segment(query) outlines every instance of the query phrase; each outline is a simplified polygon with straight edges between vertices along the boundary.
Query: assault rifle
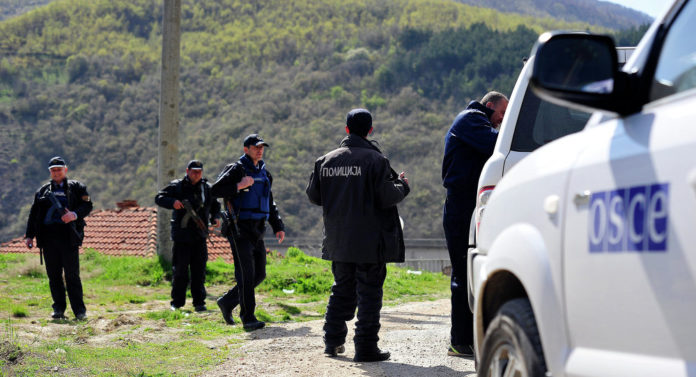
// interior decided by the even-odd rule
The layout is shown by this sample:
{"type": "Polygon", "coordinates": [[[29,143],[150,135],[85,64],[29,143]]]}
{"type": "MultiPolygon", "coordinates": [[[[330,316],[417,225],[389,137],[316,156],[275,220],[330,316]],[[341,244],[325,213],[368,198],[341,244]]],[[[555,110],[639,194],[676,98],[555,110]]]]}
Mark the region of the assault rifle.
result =
{"type": "MultiPolygon", "coordinates": [[[[66,208],[65,209],[52,191],[48,191],[46,195],[52,204],[52,208],[48,210],[50,212],[54,209],[59,211],[64,210],[61,212],[66,213],[70,211],[66,208]]],[[[71,229],[78,238],[78,241],[81,237],[81,236],[77,230],[74,221],[73,221],[69,223],[70,230],[71,229]]],[[[48,214],[51,215],[50,213],[48,214]]]]}
{"type": "Polygon", "coordinates": [[[225,204],[226,210],[222,212],[222,218],[223,222],[221,234],[228,238],[233,246],[233,253],[237,251],[237,247],[236,240],[239,236],[239,229],[237,223],[237,219],[233,208],[229,201],[225,200],[225,204]]]}
{"type": "Polygon", "coordinates": [[[187,214],[192,218],[200,232],[201,235],[210,240],[211,244],[214,245],[214,243],[208,231],[207,227],[206,222],[204,222],[193,208],[193,207],[189,200],[185,199],[181,201],[187,214]]]}

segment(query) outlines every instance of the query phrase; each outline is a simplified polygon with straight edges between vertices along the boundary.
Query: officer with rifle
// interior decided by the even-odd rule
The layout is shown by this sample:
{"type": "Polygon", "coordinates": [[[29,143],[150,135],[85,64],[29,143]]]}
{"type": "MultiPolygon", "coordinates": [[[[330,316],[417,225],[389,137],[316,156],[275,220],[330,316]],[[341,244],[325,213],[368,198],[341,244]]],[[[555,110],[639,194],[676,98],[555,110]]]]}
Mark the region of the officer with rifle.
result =
{"type": "Polygon", "coordinates": [[[212,195],[224,198],[225,204],[225,224],[223,228],[232,248],[235,267],[235,277],[237,285],[220,298],[217,303],[227,324],[234,324],[231,313],[236,306],[240,304],[240,317],[245,330],[252,331],[265,327],[265,323],[257,319],[254,314],[255,306],[254,288],[265,279],[266,249],[262,238],[266,228],[265,223],[269,222],[280,244],[285,238],[284,226],[273,198],[271,187],[273,180],[271,174],[266,170],[263,158],[264,148],[269,146],[258,134],[250,134],[243,141],[244,155],[236,162],[225,167],[212,187],[212,195]]]}
{"type": "Polygon", "coordinates": [[[156,195],[155,202],[161,207],[174,210],[171,222],[171,236],[173,243],[171,310],[176,310],[184,306],[186,298],[186,289],[189,282],[189,268],[191,277],[191,293],[194,308],[196,312],[206,311],[205,300],[206,296],[205,281],[206,262],[208,258],[207,241],[209,235],[208,222],[214,223],[214,227],[220,226],[220,204],[211,194],[211,185],[203,177],[203,164],[197,160],[191,160],[187,166],[185,178],[173,181],[156,195]]]}
{"type": "Polygon", "coordinates": [[[28,218],[24,242],[28,248],[34,247],[33,241],[35,237],[40,251],[40,258],[44,259],[53,303],[52,319],[63,319],[66,306],[66,288],[72,311],[78,320],[86,320],[86,309],[83,299],[83,291],[79,273],[79,247],[82,243],[85,224],[84,218],[89,214],[93,206],[85,185],[77,181],[67,179],[68,168],[63,158],[57,156],[50,159],[48,168],[50,172],[51,180],[40,188],[35,194],[28,218]],[[62,280],[65,274],[65,286],[62,280]]]}

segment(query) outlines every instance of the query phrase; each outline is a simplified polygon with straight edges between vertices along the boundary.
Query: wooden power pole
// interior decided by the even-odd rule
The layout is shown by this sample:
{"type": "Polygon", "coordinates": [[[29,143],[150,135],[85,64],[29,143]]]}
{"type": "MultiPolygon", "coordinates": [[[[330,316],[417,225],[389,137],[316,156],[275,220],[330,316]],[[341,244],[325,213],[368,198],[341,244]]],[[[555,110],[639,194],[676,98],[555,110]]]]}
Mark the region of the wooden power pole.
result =
{"type": "MultiPolygon", "coordinates": [[[[158,188],[162,187],[175,178],[178,155],[179,113],[179,77],[180,55],[180,28],[181,0],[164,0],[164,12],[162,26],[163,37],[161,63],[161,85],[159,119],[158,169],[158,188]]],[[[172,262],[172,243],[170,237],[170,227],[171,211],[158,209],[158,254],[168,261],[172,262]]]]}

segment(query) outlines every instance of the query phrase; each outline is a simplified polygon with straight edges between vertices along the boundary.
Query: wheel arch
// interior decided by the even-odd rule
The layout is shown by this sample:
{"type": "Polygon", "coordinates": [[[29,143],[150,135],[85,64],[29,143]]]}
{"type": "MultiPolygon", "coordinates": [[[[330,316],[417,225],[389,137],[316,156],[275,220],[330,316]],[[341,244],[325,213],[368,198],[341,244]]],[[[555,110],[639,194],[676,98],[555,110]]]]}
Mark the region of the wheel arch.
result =
{"type": "Polygon", "coordinates": [[[476,301],[474,313],[474,341],[478,359],[486,331],[501,306],[512,299],[525,298],[530,302],[538,326],[547,366],[551,372],[562,369],[569,350],[562,294],[562,279],[559,266],[553,267],[560,261],[558,248],[549,247],[536,227],[530,224],[518,223],[499,233],[489,249],[481,270],[484,277],[476,301]]]}

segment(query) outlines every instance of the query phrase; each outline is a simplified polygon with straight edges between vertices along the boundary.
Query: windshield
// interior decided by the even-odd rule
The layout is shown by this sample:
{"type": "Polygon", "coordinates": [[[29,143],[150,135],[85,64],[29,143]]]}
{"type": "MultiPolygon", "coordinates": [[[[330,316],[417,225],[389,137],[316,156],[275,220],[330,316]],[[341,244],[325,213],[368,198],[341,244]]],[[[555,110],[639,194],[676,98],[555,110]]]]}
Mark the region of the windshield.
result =
{"type": "Polygon", "coordinates": [[[591,114],[586,112],[576,110],[552,104],[537,97],[531,90],[527,90],[520,110],[520,114],[512,140],[511,150],[519,152],[531,152],[543,145],[566,135],[582,130],[591,114]]]}

